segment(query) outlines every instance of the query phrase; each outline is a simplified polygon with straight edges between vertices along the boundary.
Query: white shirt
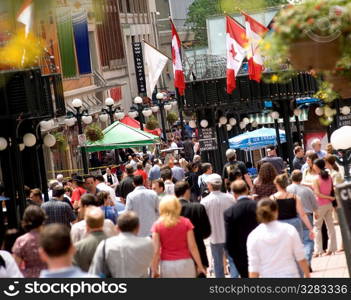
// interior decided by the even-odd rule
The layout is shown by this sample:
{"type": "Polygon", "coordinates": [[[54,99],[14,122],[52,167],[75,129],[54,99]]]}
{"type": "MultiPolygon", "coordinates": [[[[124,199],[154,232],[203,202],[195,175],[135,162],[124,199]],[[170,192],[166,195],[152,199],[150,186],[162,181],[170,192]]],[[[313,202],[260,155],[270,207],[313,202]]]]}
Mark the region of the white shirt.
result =
{"type": "Polygon", "coordinates": [[[116,197],[115,190],[111,187],[109,186],[105,183],[102,182],[96,185],[98,186],[96,186],[100,191],[104,191],[109,193],[112,200],[115,205],[116,201],[116,197]]]}
{"type": "MultiPolygon", "coordinates": [[[[116,189],[116,187],[117,187],[119,183],[118,179],[116,175],[111,173],[110,176],[111,174],[112,182],[112,188],[116,189]]],[[[105,181],[105,183],[108,182],[108,176],[106,172],[103,176],[103,177],[105,181]]]]}
{"type": "Polygon", "coordinates": [[[6,267],[5,268],[1,266],[0,269],[0,278],[23,278],[23,276],[19,269],[17,264],[14,259],[10,253],[6,251],[0,250],[0,255],[3,259],[5,262],[6,267]]]}
{"type": "MultiPolygon", "coordinates": [[[[178,146],[174,141],[173,143],[172,141],[171,146],[170,148],[175,149],[179,148],[178,147],[178,146]]],[[[176,155],[178,154],[178,150],[177,150],[175,151],[174,151],[176,155]]]]}
{"type": "Polygon", "coordinates": [[[257,227],[249,234],[247,242],[247,247],[249,267],[249,272],[258,272],[260,277],[272,278],[293,277],[299,277],[296,261],[300,261],[305,258],[304,247],[302,243],[295,227],[289,224],[277,221],[273,221],[267,224],[261,224],[257,227]]]}
{"type": "MultiPolygon", "coordinates": [[[[79,241],[87,236],[87,231],[86,224],[85,220],[83,220],[79,222],[74,224],[73,225],[71,229],[71,236],[73,244],[77,243],[79,241]]],[[[117,231],[112,221],[108,219],[105,219],[104,222],[103,230],[105,234],[109,237],[111,237],[117,234],[117,231]]]]}
{"type": "Polygon", "coordinates": [[[167,180],[164,182],[165,188],[165,194],[170,195],[174,195],[175,193],[175,184],[171,181],[167,180]]]}
{"type": "Polygon", "coordinates": [[[127,195],[126,202],[126,211],[132,211],[136,212],[138,216],[140,221],[140,225],[139,236],[145,237],[151,235],[151,228],[153,224],[157,219],[159,215],[158,211],[159,207],[159,198],[155,192],[151,190],[147,189],[143,186],[137,186],[132,192],[127,195]]]}
{"type": "Polygon", "coordinates": [[[211,227],[211,232],[210,241],[212,244],[216,244],[225,243],[225,234],[224,215],[224,211],[233,205],[236,201],[231,195],[223,193],[219,191],[212,192],[206,197],[201,200],[201,204],[204,205],[210,221],[211,227]]]}

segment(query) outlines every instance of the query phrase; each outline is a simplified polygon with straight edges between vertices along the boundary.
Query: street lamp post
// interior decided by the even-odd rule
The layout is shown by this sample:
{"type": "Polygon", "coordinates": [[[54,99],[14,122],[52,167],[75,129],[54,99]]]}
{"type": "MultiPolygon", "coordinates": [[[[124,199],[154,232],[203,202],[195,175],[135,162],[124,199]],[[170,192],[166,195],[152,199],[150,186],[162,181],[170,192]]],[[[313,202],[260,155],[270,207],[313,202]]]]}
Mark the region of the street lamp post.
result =
{"type": "Polygon", "coordinates": [[[351,181],[350,168],[349,168],[351,161],[351,126],[344,126],[334,131],[331,136],[331,143],[334,149],[338,150],[342,155],[339,157],[337,157],[337,161],[344,167],[345,176],[344,177],[346,181],[351,181]]]}
{"type": "Polygon", "coordinates": [[[165,96],[164,93],[160,93],[157,93],[156,98],[157,102],[153,104],[157,105],[152,108],[154,112],[156,112],[160,109],[161,121],[163,134],[164,140],[167,144],[167,138],[165,121],[165,117],[164,115],[165,111],[170,111],[168,110],[172,109],[172,105],[169,103],[164,101],[165,96]]]}
{"type": "MultiPolygon", "coordinates": [[[[78,131],[79,135],[83,135],[83,130],[82,121],[86,124],[90,124],[92,121],[92,117],[88,115],[88,111],[86,110],[82,110],[82,101],[79,99],[75,99],[71,102],[76,111],[75,113],[71,112],[72,116],[77,119],[78,131]]],[[[87,156],[85,147],[81,145],[81,151],[83,167],[84,174],[88,174],[89,173],[89,169],[87,156]]],[[[70,119],[67,119],[66,125],[74,125],[74,121],[72,123],[70,119]]]]}

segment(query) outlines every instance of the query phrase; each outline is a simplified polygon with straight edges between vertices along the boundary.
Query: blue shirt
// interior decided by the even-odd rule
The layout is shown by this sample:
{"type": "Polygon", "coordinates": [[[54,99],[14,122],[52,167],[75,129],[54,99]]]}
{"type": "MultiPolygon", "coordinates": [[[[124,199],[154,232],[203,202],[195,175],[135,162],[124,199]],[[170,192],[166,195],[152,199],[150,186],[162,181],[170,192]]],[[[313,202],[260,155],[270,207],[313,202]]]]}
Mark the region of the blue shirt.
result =
{"type": "Polygon", "coordinates": [[[118,216],[118,212],[115,206],[102,206],[101,209],[103,210],[105,217],[105,219],[109,219],[110,220],[115,224],[116,224],[118,216]]]}
{"type": "Polygon", "coordinates": [[[125,205],[122,203],[118,201],[116,201],[116,203],[115,207],[117,210],[119,214],[125,211],[125,205]]]}
{"type": "Polygon", "coordinates": [[[321,151],[315,152],[317,154],[318,158],[322,159],[323,158],[327,155],[327,152],[323,150],[319,150],[321,151]]]}
{"type": "Polygon", "coordinates": [[[174,178],[178,181],[180,181],[184,179],[185,178],[185,174],[184,169],[178,166],[174,166],[172,169],[172,174],[173,178],[174,178]]]}
{"type": "Polygon", "coordinates": [[[70,267],[64,268],[57,270],[51,270],[53,271],[47,270],[42,270],[40,274],[40,278],[98,278],[95,276],[82,271],[77,267],[72,266],[70,267]]]}
{"type": "Polygon", "coordinates": [[[154,165],[150,170],[149,175],[149,180],[151,181],[159,179],[161,176],[160,167],[158,165],[154,165]]]}

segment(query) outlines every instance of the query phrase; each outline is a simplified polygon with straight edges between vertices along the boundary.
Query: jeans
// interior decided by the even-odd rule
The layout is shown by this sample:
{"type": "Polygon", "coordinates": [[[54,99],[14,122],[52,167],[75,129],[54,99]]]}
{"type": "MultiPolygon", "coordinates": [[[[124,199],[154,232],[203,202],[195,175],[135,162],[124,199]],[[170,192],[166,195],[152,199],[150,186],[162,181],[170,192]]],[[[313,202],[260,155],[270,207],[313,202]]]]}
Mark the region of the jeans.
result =
{"type": "MultiPolygon", "coordinates": [[[[310,233],[308,229],[304,223],[303,224],[303,242],[305,251],[305,255],[306,259],[309,263],[311,266],[312,255],[313,257],[314,245],[314,240],[311,240],[309,236],[310,233]]],[[[313,226],[313,215],[311,214],[306,214],[312,226],[313,226]]]]}
{"type": "Polygon", "coordinates": [[[224,243],[214,244],[210,243],[211,249],[211,251],[214,263],[214,267],[215,277],[218,278],[225,278],[224,271],[223,261],[224,253],[228,258],[231,278],[238,278],[239,274],[233,261],[233,260],[228,254],[225,248],[225,244],[224,243]]]}
{"type": "Polygon", "coordinates": [[[296,218],[287,219],[283,220],[279,220],[279,221],[287,223],[295,227],[300,237],[302,243],[303,241],[303,233],[302,220],[301,222],[300,218],[296,217],[296,218]]]}

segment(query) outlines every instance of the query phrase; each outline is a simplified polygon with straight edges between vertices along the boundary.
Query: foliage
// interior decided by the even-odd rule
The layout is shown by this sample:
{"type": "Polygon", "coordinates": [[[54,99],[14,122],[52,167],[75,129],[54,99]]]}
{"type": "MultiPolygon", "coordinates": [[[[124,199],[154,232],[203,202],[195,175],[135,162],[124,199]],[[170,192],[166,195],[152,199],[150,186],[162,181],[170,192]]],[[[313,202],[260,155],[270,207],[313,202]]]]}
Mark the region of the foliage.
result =
{"type": "Polygon", "coordinates": [[[66,135],[62,132],[53,132],[52,134],[55,138],[56,139],[56,143],[54,147],[52,147],[61,150],[59,151],[64,151],[67,147],[68,143],[66,137],[66,135]]]}
{"type": "Polygon", "coordinates": [[[207,45],[207,38],[206,19],[211,16],[219,13],[219,7],[217,1],[209,0],[195,0],[189,7],[187,16],[185,24],[188,27],[194,32],[195,36],[196,44],[200,46],[207,45]]]}
{"type": "Polygon", "coordinates": [[[319,88],[318,92],[313,96],[321,100],[325,103],[330,103],[334,101],[335,99],[339,98],[339,95],[334,91],[333,90],[331,84],[328,82],[321,82],[319,86],[319,88]]]}
{"type": "Polygon", "coordinates": [[[171,127],[178,119],[178,115],[174,112],[168,112],[167,117],[167,121],[171,127]]]}
{"type": "Polygon", "coordinates": [[[149,130],[153,130],[159,127],[159,124],[155,116],[153,115],[151,115],[148,119],[148,121],[146,123],[146,128],[149,130]]]}
{"type": "Polygon", "coordinates": [[[85,132],[86,137],[90,142],[94,142],[102,140],[104,137],[103,131],[102,130],[100,126],[96,123],[92,123],[86,127],[85,132]]]}

